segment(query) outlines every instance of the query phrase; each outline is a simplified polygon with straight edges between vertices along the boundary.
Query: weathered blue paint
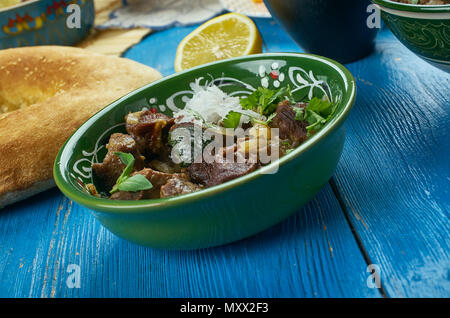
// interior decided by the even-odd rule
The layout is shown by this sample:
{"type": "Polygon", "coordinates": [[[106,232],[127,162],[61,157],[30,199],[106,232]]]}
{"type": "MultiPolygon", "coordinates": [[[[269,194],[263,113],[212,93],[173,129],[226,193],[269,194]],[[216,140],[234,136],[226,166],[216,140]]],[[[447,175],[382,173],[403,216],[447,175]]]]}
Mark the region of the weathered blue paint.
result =
{"type": "MultiPolygon", "coordinates": [[[[383,286],[388,296],[449,297],[449,233],[448,214],[450,206],[450,151],[449,76],[421,61],[401,45],[386,29],[378,37],[375,53],[365,59],[348,65],[358,82],[358,99],[348,122],[348,138],[342,159],[332,183],[336,192],[328,185],[303,209],[282,223],[254,237],[226,246],[190,252],[168,252],[137,246],[116,237],[103,228],[85,209],[65,198],[54,189],[0,211],[0,297],[382,297],[380,290],[368,287],[367,264],[372,262],[380,266],[383,286]],[[80,288],[69,288],[66,281],[70,274],[67,270],[70,264],[78,264],[80,271],[80,288]]],[[[156,68],[166,75],[172,73],[176,48],[180,40],[196,27],[179,27],[152,34],[127,52],[124,56],[156,68]]],[[[263,34],[265,51],[297,52],[301,51],[271,19],[257,19],[256,23],[263,34]]]]}

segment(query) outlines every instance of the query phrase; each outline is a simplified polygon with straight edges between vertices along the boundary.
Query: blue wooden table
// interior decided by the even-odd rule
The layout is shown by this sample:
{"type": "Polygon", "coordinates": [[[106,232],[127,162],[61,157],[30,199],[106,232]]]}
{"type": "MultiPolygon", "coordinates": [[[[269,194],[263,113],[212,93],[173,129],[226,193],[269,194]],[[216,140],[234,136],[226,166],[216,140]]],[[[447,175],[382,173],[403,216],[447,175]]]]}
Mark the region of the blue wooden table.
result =
{"type": "MultiPolygon", "coordinates": [[[[450,76],[426,64],[401,45],[388,30],[382,29],[378,37],[375,52],[367,58],[347,65],[358,82],[358,98],[347,123],[347,139],[341,160],[333,178],[308,205],[280,224],[251,238],[221,247],[186,252],[156,250],[135,245],[116,237],[101,226],[86,209],[67,199],[55,188],[0,211],[0,297],[450,297],[450,243],[449,228],[450,194],[450,76]],[[79,273],[80,286],[67,283],[75,272],[79,273]]],[[[156,68],[164,75],[172,74],[176,48],[181,39],[197,26],[175,28],[151,34],[123,56],[156,68]]],[[[256,19],[256,23],[264,39],[264,50],[268,52],[302,52],[271,19],[256,19]]]]}

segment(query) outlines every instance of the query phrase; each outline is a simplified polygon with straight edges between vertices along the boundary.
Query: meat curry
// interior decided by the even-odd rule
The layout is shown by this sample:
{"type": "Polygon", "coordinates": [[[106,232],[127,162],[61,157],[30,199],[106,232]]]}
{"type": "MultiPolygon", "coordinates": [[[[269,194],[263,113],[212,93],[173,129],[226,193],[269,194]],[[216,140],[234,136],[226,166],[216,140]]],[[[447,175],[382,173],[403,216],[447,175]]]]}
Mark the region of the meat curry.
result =
{"type": "Polygon", "coordinates": [[[107,152],[102,162],[91,164],[96,187],[91,183],[88,188],[92,194],[116,200],[139,200],[171,197],[186,194],[217,185],[248,174],[267,164],[257,154],[251,161],[250,149],[264,146],[269,154],[276,150],[280,158],[304,142],[327,123],[335,111],[335,105],[325,98],[298,102],[294,100],[288,87],[276,91],[260,88],[247,97],[240,98],[227,96],[218,87],[199,88],[198,95],[205,94],[199,101],[222,94],[218,103],[224,103],[215,112],[200,102],[194,105],[195,96],[182,112],[176,113],[171,117],[159,112],[154,108],[130,113],[124,117],[126,133],[115,133],[111,135],[106,146],[107,152]],[[215,138],[227,140],[221,147],[212,147],[207,152],[215,160],[202,160],[208,141],[200,136],[200,155],[195,156],[191,153],[187,156],[180,149],[176,133],[180,128],[191,132],[196,129],[202,132],[213,129],[215,138]],[[244,129],[248,133],[242,137],[232,132],[238,128],[244,129]],[[229,157],[236,160],[222,160],[229,157]],[[277,130],[276,139],[272,136],[277,130]],[[227,106],[231,109],[223,111],[227,106]]]}

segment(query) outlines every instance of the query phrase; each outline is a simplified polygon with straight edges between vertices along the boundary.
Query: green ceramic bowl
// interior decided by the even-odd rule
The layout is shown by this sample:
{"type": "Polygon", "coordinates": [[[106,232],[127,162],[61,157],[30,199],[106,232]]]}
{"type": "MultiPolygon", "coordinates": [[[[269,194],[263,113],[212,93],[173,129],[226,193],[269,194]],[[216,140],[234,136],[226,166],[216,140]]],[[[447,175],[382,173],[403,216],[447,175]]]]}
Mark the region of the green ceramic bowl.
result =
{"type": "Polygon", "coordinates": [[[255,55],[226,60],[201,66],[166,77],[132,92],[106,107],[88,120],[71,136],[59,152],[54,165],[54,177],[57,185],[66,196],[93,211],[93,215],[107,228],[118,236],[139,244],[163,249],[193,249],[219,245],[241,239],[261,231],[279,222],[295,212],[309,201],[332,176],[342,151],[345,137],[344,122],[354,102],[356,91],[355,80],[346,68],[330,59],[308,54],[275,54],[255,55]],[[127,113],[140,110],[144,107],[157,107],[160,111],[169,115],[175,110],[184,107],[185,101],[192,96],[191,85],[200,76],[203,84],[213,81],[226,92],[239,96],[246,95],[259,86],[277,87],[289,84],[296,97],[307,95],[320,97],[326,94],[339,105],[335,116],[321,131],[287,155],[265,167],[243,177],[197,192],[172,198],[138,201],[119,201],[97,198],[88,194],[83,185],[92,182],[91,163],[102,161],[106,151],[104,146],[113,132],[124,132],[124,117],[127,113]],[[267,174],[278,166],[278,172],[267,174]],[[273,76],[275,70],[279,76],[273,76]]]}
{"type": "Polygon", "coordinates": [[[421,58],[433,65],[447,72],[450,72],[450,5],[417,5],[405,4],[387,0],[374,0],[372,1],[380,7],[382,18],[394,34],[404,45],[421,58]]]}

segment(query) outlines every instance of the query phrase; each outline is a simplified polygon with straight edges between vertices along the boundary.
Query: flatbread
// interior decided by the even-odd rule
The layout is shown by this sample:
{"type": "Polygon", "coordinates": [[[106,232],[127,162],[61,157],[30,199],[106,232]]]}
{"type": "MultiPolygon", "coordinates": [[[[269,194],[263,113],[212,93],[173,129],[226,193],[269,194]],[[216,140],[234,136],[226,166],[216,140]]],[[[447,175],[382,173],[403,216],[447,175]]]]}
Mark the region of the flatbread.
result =
{"type": "Polygon", "coordinates": [[[4,206],[23,199],[54,186],[52,175],[52,167],[58,151],[68,137],[84,122],[91,116],[110,103],[129,92],[161,77],[160,73],[153,69],[128,59],[96,54],[77,48],[53,46],[40,46],[0,50],[0,208],[4,206]]]}

